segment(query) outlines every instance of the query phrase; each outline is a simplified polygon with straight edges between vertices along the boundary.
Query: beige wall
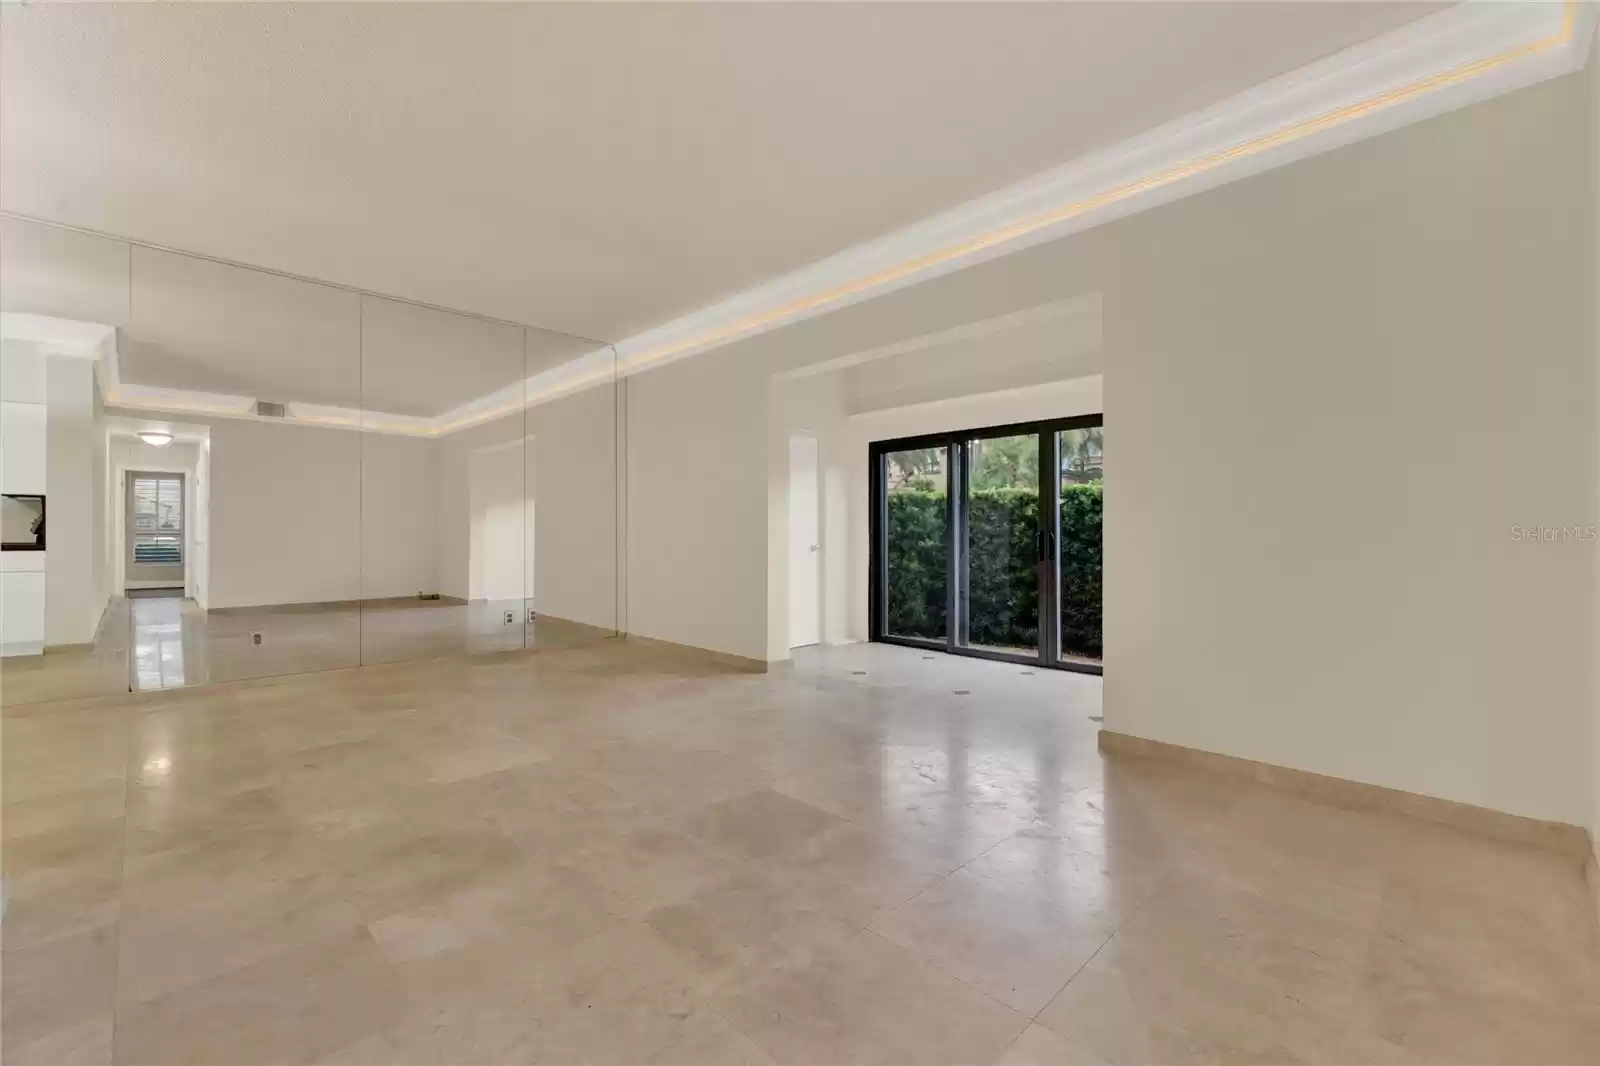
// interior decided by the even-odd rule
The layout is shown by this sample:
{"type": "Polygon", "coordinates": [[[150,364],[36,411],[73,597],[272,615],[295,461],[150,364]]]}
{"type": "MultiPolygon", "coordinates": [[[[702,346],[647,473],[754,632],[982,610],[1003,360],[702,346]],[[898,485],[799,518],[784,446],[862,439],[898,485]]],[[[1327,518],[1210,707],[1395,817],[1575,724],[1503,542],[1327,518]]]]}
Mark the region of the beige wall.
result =
{"type": "Polygon", "coordinates": [[[93,361],[77,356],[50,354],[45,356],[46,396],[47,544],[45,634],[46,646],[81,644],[91,640],[104,605],[96,579],[94,561],[99,545],[96,527],[95,491],[97,487],[94,458],[97,439],[93,361]]]}
{"type": "Polygon", "coordinates": [[[655,506],[631,510],[633,617],[686,642],[756,656],[783,643],[760,629],[773,624],[772,488],[757,467],[773,467],[774,430],[755,427],[764,374],[1050,300],[1099,292],[1104,303],[1106,435],[1106,728],[1567,823],[1594,817],[1596,546],[1513,541],[1512,525],[1579,526],[1600,521],[1596,370],[1583,82],[1567,77],[632,379],[630,383],[630,500],[645,482],[655,506]]]}
{"type": "MultiPolygon", "coordinates": [[[[1600,290],[1600,59],[1596,59],[1596,50],[1591,47],[1591,58],[1582,75],[1587,106],[1587,190],[1588,276],[1594,283],[1590,294],[1600,290]]],[[[1600,680],[1596,680],[1596,699],[1592,702],[1586,750],[1589,754],[1590,805],[1588,827],[1600,862],[1600,680]]],[[[1590,347],[1596,364],[1600,364],[1600,300],[1591,295],[1589,302],[1590,347]]],[[[1590,447],[1600,455],[1600,424],[1590,447]]],[[[1595,586],[1597,611],[1600,612],[1600,583],[1595,586]]],[[[1593,655],[1591,659],[1596,670],[1600,672],[1600,655],[1593,655]]]]}
{"type": "Polygon", "coordinates": [[[1582,85],[1567,77],[1121,223],[1107,252],[1106,727],[1117,731],[1580,825],[1591,816],[1585,718],[1595,713],[1595,543],[1518,543],[1512,526],[1583,526],[1597,522],[1596,363],[1592,342],[1593,277],[1587,237],[1582,85]]]}
{"type": "Polygon", "coordinates": [[[525,413],[529,441],[525,493],[532,502],[534,608],[541,614],[609,629],[620,628],[620,464],[619,417],[614,389],[606,385],[531,408],[525,413]]]}
{"type": "Polygon", "coordinates": [[[627,630],[632,633],[756,659],[767,658],[768,514],[768,384],[763,365],[742,346],[733,347],[634,376],[626,382],[626,436],[627,630]]]}

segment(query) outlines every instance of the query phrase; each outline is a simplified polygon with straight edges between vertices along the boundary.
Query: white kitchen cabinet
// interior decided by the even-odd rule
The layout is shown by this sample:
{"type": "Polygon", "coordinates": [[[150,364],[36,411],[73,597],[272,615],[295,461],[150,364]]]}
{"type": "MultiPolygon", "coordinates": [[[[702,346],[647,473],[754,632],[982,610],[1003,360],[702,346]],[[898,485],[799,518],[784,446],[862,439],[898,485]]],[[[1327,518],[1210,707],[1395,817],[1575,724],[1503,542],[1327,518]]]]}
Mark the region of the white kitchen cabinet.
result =
{"type": "Polygon", "coordinates": [[[0,552],[0,656],[39,655],[43,651],[46,593],[45,552],[0,552]]]}
{"type": "Polygon", "coordinates": [[[16,495],[46,495],[47,407],[42,404],[0,401],[0,492],[16,495]]]}

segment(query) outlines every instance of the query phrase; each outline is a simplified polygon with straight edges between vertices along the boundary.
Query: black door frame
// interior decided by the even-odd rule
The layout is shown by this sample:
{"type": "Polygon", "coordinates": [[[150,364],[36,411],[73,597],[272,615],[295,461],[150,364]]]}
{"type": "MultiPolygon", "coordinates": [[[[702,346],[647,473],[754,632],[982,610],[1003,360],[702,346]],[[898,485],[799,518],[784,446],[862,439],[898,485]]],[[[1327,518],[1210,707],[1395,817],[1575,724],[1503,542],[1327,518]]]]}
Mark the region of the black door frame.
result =
{"type": "Polygon", "coordinates": [[[870,542],[869,637],[871,641],[1096,675],[1103,674],[1103,666],[1060,657],[1060,576],[1059,551],[1061,494],[1059,432],[1104,426],[1103,413],[1065,418],[984,427],[871,442],[869,446],[869,522],[870,542]],[[969,473],[965,457],[966,443],[974,439],[1035,434],[1039,437],[1039,528],[1036,536],[1040,615],[1038,651],[1032,655],[969,647],[964,642],[969,628],[967,574],[963,556],[966,546],[966,502],[969,473]],[[942,447],[945,451],[946,488],[946,591],[944,639],[927,639],[894,635],[886,631],[886,612],[888,591],[886,457],[891,452],[942,447]]]}

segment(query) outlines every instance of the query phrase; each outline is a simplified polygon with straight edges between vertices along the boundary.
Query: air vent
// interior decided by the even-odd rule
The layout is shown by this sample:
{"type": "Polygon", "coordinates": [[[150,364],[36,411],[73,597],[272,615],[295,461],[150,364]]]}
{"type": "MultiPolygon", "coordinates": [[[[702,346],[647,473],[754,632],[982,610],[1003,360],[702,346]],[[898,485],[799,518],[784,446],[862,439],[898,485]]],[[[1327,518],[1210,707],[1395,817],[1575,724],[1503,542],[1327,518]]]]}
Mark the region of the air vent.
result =
{"type": "Polygon", "coordinates": [[[255,411],[258,416],[269,418],[283,418],[286,414],[285,404],[262,401],[257,401],[255,411]]]}

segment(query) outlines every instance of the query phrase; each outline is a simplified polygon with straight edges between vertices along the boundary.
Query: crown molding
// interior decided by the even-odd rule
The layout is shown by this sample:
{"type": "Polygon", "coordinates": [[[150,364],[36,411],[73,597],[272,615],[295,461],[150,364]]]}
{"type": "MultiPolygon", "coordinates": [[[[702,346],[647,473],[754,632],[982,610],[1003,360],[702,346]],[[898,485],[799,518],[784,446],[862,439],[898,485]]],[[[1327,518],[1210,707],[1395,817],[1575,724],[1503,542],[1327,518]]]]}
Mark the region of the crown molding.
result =
{"type": "Polygon", "coordinates": [[[1594,8],[1581,2],[1479,2],[1468,0],[1073,162],[861,245],[616,343],[623,375],[640,372],[1015,252],[1582,68],[1594,29],[1594,8]]]}
{"type": "Polygon", "coordinates": [[[817,362],[811,362],[774,373],[777,380],[793,381],[835,372],[879,360],[998,335],[1013,329],[1059,321],[1077,320],[1082,330],[1099,341],[1102,330],[1102,298],[1100,293],[1094,292],[1046,303],[865,349],[817,362]]]}
{"type": "Polygon", "coordinates": [[[125,411],[144,412],[152,415],[226,419],[381,434],[430,438],[441,435],[434,419],[384,412],[298,402],[285,403],[285,414],[280,417],[263,417],[255,412],[255,397],[126,384],[104,384],[105,406],[125,411]]]}

